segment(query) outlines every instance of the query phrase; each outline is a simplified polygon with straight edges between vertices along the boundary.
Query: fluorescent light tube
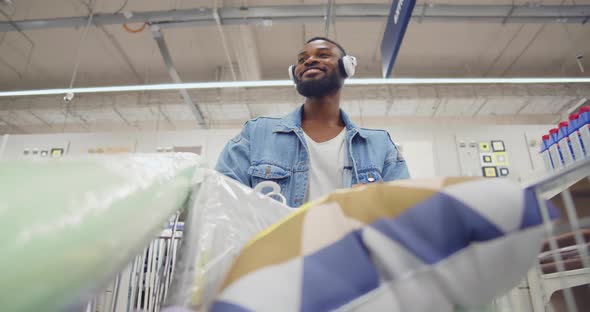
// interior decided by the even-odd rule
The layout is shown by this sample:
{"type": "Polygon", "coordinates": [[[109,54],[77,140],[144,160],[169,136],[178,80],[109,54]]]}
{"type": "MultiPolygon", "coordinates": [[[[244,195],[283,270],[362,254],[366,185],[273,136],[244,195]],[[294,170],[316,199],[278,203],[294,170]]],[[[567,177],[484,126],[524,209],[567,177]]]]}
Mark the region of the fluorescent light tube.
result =
{"type": "MultiPolygon", "coordinates": [[[[200,82],[173,84],[164,84],[117,86],[91,87],[86,87],[67,89],[49,89],[6,91],[0,91],[0,97],[32,96],[47,95],[65,94],[70,92],[75,94],[88,93],[134,92],[141,91],[175,90],[186,89],[206,89],[229,88],[248,88],[271,87],[279,87],[292,86],[293,82],[289,80],[263,80],[259,81],[242,81],[220,82],[200,82]]],[[[562,78],[396,78],[384,79],[378,78],[370,79],[352,79],[346,80],[346,85],[437,85],[460,84],[557,84],[580,83],[590,83],[590,77],[586,78],[571,78],[566,77],[562,78]]]]}

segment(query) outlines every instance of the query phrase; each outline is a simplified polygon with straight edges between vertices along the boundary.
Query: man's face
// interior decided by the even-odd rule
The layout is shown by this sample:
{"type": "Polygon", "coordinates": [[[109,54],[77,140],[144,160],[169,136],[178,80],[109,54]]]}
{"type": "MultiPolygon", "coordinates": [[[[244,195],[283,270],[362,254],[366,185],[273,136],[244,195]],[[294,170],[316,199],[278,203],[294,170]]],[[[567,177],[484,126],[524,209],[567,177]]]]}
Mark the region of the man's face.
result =
{"type": "Polygon", "coordinates": [[[308,97],[319,97],[331,94],[340,89],[344,81],[339,69],[338,60],[342,57],[342,53],[337,46],[329,42],[321,40],[315,40],[305,45],[303,49],[298,55],[298,61],[294,71],[295,81],[297,87],[297,91],[303,96],[308,97]]]}

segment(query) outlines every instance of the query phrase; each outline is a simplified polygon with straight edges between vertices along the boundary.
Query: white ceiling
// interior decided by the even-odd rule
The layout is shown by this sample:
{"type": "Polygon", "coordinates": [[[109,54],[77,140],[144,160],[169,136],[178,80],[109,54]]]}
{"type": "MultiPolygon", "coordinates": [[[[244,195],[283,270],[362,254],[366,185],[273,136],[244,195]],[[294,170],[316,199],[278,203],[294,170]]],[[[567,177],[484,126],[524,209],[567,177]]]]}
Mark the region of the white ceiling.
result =
{"type": "MultiPolygon", "coordinates": [[[[518,24],[450,22],[421,22],[414,18],[409,27],[393,73],[396,77],[590,77],[590,24],[518,24]],[[586,72],[581,73],[575,60],[576,53],[584,53],[586,72]]],[[[511,86],[422,86],[355,88],[344,94],[342,107],[365,124],[376,118],[389,118],[392,122],[412,118],[510,118],[515,121],[540,122],[552,120],[583,96],[589,96],[588,86],[548,86],[515,87],[511,86]]],[[[77,96],[69,107],[61,101],[61,96],[5,99],[0,99],[0,133],[11,132],[93,131],[97,129],[137,129],[157,127],[176,128],[197,127],[192,114],[177,91],[77,96]]],[[[119,24],[90,28],[80,50],[80,61],[75,86],[91,86],[172,82],[149,28],[137,34],[127,32],[119,24]]],[[[55,28],[50,29],[0,33],[0,90],[51,88],[67,88],[71,79],[83,29],[55,28]]],[[[306,23],[275,23],[269,26],[257,25],[245,26],[229,25],[221,26],[239,79],[287,79],[287,68],[306,39],[324,33],[324,22],[319,21],[306,23]]],[[[162,31],[179,75],[183,81],[231,80],[228,62],[218,28],[214,25],[168,28],[162,31]]],[[[210,127],[238,126],[250,117],[262,115],[281,115],[295,108],[301,100],[292,88],[249,90],[214,90],[191,92],[194,101],[201,106],[210,127]]],[[[336,18],[333,37],[359,59],[358,77],[381,77],[381,59],[379,48],[386,20],[340,21],[336,18]]],[[[0,7],[12,20],[43,19],[88,15],[86,0],[14,0],[15,7],[0,7]]],[[[135,12],[214,7],[215,1],[163,0],[129,0],[125,10],[135,12]]],[[[305,1],[277,0],[218,0],[217,6],[225,7],[273,5],[327,4],[325,0],[305,1]]],[[[112,13],[120,7],[124,0],[96,0],[96,13],[112,13]]],[[[514,1],[437,0],[427,2],[437,4],[510,4],[514,1]]],[[[338,0],[335,4],[360,3],[392,3],[384,0],[338,0]]],[[[545,0],[542,5],[559,5],[563,0],[545,0]]],[[[590,0],[577,0],[576,5],[590,5],[590,0]]],[[[515,1],[515,5],[524,5],[532,1],[515,1]]],[[[8,20],[0,14],[0,21],[8,20]]]]}

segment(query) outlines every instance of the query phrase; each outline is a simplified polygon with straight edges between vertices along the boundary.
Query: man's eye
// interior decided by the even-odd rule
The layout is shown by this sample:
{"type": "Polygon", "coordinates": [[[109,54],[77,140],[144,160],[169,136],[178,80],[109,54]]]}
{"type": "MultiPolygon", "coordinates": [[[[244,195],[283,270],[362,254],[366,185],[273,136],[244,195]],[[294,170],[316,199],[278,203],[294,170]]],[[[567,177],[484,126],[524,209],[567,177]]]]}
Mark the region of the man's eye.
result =
{"type": "Polygon", "coordinates": [[[329,57],[329,55],[324,53],[323,53],[319,55],[321,58],[325,58],[329,57]]]}
{"type": "Polygon", "coordinates": [[[304,58],[300,58],[298,61],[299,64],[303,63],[305,60],[304,58]]]}

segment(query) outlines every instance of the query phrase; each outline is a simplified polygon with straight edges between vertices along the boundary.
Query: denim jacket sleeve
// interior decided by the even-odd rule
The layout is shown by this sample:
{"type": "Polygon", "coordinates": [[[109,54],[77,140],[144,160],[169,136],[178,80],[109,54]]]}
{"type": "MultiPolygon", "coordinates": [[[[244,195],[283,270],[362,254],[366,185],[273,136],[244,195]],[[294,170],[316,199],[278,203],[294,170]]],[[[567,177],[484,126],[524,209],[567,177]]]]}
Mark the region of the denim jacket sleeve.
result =
{"type": "Polygon", "coordinates": [[[250,140],[248,130],[249,123],[246,123],[240,134],[231,139],[224,148],[220,156],[216,165],[215,170],[229,177],[238,181],[247,186],[251,187],[250,178],[248,174],[248,170],[250,166],[250,140]]]}
{"type": "Polygon", "coordinates": [[[396,146],[391,139],[388,132],[387,134],[388,138],[387,143],[388,144],[386,152],[386,156],[384,166],[382,171],[383,181],[391,181],[399,179],[409,179],[410,177],[409,171],[407,166],[405,160],[402,155],[398,150],[396,146]]]}

